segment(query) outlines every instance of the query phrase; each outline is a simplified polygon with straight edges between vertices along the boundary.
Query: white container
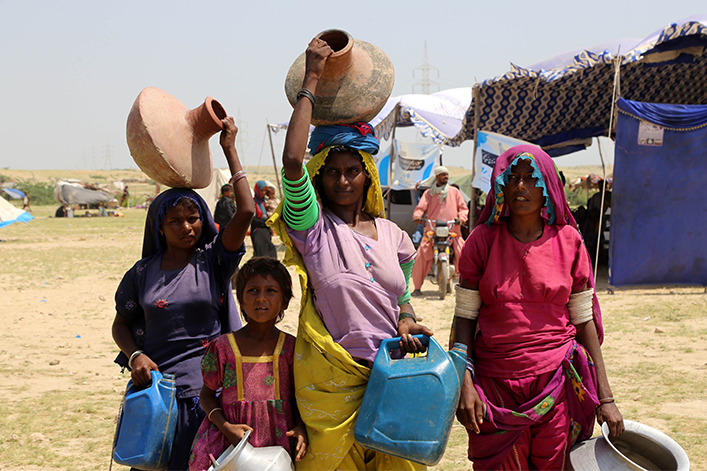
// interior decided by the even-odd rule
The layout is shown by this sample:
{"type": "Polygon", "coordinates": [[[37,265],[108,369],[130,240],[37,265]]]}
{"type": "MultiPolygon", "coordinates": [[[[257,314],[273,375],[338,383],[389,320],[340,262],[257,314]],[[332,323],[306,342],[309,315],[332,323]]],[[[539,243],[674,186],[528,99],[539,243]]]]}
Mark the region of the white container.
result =
{"type": "Polygon", "coordinates": [[[690,467],[689,458],[680,445],[667,435],[649,426],[624,419],[625,431],[622,435],[611,440],[609,438],[609,429],[606,423],[602,424],[602,436],[587,440],[573,447],[570,453],[570,461],[575,471],[689,471],[690,467]]]}
{"type": "Polygon", "coordinates": [[[248,441],[251,431],[247,431],[243,438],[236,446],[230,445],[217,459],[217,464],[211,466],[207,471],[294,471],[295,468],[289,455],[283,447],[279,446],[262,447],[256,448],[250,445],[248,441]]]}

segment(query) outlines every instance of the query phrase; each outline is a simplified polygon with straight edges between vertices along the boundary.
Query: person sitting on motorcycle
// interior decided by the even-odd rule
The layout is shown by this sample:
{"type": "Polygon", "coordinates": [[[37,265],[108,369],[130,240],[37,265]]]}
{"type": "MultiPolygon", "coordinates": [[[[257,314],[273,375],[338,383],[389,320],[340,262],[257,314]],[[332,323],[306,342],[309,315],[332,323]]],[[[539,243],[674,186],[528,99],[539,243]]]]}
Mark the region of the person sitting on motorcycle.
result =
{"type": "MultiPolygon", "coordinates": [[[[452,238],[452,243],[455,259],[459,259],[463,244],[460,224],[467,221],[469,210],[461,191],[449,184],[449,173],[447,168],[443,166],[437,166],[434,171],[437,183],[424,192],[413,214],[413,221],[420,223],[425,213],[428,220],[434,221],[438,219],[455,220],[455,224],[450,231],[458,236],[452,238]]],[[[422,296],[421,288],[425,278],[429,272],[434,258],[434,239],[425,234],[420,243],[413,268],[412,277],[414,288],[412,296],[422,296]]],[[[454,269],[458,274],[458,267],[454,269]]]]}

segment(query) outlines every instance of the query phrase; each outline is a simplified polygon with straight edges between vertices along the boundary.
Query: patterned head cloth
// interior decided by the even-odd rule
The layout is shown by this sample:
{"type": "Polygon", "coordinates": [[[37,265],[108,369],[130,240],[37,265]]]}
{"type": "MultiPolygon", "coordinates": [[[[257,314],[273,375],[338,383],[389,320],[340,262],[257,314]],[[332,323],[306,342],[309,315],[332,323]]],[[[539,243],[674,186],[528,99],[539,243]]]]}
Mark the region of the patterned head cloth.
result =
{"type": "Polygon", "coordinates": [[[315,128],[310,137],[309,145],[310,153],[313,155],[320,153],[325,147],[341,146],[363,151],[368,153],[374,155],[378,152],[380,145],[378,140],[375,136],[374,130],[369,123],[361,122],[343,125],[319,126],[315,128]]]}
{"type": "Polygon", "coordinates": [[[503,189],[507,183],[512,167],[521,159],[529,160],[534,171],[533,176],[537,178],[536,187],[542,187],[546,201],[541,214],[548,224],[568,224],[577,227],[566,200],[562,183],[556,166],[551,157],[540,148],[532,145],[519,145],[509,149],[497,158],[491,178],[492,188],[487,197],[486,205],[477,223],[500,223],[500,218],[508,216],[509,212],[505,201],[503,189]]]}

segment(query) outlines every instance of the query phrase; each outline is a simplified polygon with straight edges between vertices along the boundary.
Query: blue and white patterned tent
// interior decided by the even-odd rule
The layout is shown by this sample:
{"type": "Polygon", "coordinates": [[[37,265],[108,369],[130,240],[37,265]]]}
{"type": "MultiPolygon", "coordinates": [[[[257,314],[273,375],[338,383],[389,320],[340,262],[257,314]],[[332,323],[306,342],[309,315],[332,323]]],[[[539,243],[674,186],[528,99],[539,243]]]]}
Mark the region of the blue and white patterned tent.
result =
{"type": "Polygon", "coordinates": [[[371,120],[371,124],[375,129],[378,139],[389,139],[394,127],[404,127],[415,126],[424,137],[429,137],[437,144],[444,144],[460,132],[465,115],[471,102],[471,87],[444,90],[430,95],[418,94],[412,94],[390,97],[386,104],[376,117],[371,120]],[[398,108],[397,123],[395,119],[395,109],[398,108]]]}
{"type": "Polygon", "coordinates": [[[475,96],[479,99],[477,116],[475,99],[467,110],[460,133],[444,143],[453,147],[473,138],[474,127],[477,119],[479,130],[491,131],[540,145],[554,155],[561,155],[584,148],[593,136],[607,136],[610,123],[616,68],[619,68],[618,95],[630,100],[655,103],[688,104],[707,104],[707,15],[682,20],[657,31],[643,40],[623,39],[601,44],[583,51],[573,51],[525,68],[512,65],[512,70],[501,76],[487,80],[475,86],[475,96]]]}

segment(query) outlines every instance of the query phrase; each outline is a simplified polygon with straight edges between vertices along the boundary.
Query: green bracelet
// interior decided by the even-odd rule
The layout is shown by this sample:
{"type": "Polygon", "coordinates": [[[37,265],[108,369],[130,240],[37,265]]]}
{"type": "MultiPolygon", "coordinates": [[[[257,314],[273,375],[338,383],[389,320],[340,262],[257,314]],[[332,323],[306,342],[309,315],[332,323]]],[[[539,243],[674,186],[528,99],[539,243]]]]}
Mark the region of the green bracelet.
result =
{"type": "Polygon", "coordinates": [[[404,319],[408,318],[413,320],[413,322],[417,323],[414,315],[408,312],[401,312],[398,317],[398,322],[399,322],[404,319]]]}

